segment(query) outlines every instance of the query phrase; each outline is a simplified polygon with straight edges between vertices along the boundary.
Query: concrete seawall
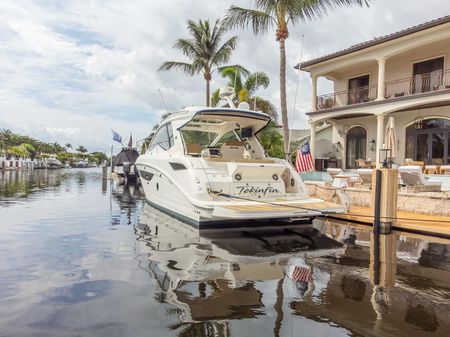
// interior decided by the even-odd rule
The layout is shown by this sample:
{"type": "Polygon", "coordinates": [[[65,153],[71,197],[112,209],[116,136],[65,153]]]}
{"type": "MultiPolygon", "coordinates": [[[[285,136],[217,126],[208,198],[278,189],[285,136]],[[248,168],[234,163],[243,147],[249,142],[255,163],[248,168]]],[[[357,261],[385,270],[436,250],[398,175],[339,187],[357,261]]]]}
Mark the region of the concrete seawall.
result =
{"type": "MultiPolygon", "coordinates": [[[[442,192],[437,193],[433,192],[423,193],[407,193],[399,191],[397,203],[398,203],[398,210],[413,213],[450,217],[450,193],[442,192]]],[[[371,207],[371,190],[367,189],[351,188],[346,188],[345,191],[350,196],[353,206],[371,207]]],[[[306,182],[310,195],[328,201],[334,201],[335,191],[334,187],[321,185],[313,183],[306,182]]]]}

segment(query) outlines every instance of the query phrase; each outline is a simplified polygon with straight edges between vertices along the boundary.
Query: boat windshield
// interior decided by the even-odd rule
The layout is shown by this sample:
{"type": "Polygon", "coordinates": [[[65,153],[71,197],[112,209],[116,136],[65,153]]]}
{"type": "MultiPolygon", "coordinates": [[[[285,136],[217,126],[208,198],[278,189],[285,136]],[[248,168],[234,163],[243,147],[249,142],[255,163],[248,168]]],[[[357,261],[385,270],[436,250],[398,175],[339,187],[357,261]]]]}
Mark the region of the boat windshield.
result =
{"type": "Polygon", "coordinates": [[[218,134],[216,132],[212,132],[201,130],[182,130],[182,134],[185,144],[195,144],[199,145],[203,149],[207,148],[211,143],[216,138],[218,134]]]}

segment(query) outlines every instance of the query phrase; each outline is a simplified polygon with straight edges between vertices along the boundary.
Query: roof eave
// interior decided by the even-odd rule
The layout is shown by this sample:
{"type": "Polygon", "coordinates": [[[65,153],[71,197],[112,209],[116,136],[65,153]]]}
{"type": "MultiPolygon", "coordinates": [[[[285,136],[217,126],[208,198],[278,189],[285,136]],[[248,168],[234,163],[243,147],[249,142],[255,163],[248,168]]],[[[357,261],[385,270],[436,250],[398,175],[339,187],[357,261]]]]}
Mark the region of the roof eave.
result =
{"type": "Polygon", "coordinates": [[[310,66],[316,65],[333,59],[353,53],[362,50],[387,42],[425,30],[431,28],[445,24],[450,23],[450,15],[448,15],[443,17],[430,21],[393,33],[368,41],[361,43],[331,54],[300,63],[294,66],[295,69],[299,69],[305,71],[310,72],[310,66]]]}

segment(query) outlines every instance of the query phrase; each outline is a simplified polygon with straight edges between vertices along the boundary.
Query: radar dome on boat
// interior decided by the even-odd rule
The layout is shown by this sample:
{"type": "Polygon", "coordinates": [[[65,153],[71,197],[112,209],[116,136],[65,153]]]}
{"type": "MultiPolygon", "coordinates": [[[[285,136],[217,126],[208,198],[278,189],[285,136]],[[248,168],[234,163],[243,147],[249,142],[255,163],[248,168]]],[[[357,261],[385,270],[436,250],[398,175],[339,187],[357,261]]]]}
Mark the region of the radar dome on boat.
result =
{"type": "Polygon", "coordinates": [[[250,107],[248,103],[246,102],[240,102],[238,106],[238,109],[249,110],[250,110],[250,107]]]}

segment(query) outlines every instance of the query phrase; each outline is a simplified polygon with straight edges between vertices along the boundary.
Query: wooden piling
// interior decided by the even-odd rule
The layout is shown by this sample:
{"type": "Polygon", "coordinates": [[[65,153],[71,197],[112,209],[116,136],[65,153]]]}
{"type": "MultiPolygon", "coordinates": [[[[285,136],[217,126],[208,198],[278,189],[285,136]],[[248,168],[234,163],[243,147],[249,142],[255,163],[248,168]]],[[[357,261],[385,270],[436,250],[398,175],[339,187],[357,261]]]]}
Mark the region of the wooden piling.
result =
{"type": "Polygon", "coordinates": [[[104,165],[102,167],[102,178],[103,180],[107,180],[108,178],[108,167],[105,162],[104,165]]]}
{"type": "Polygon", "coordinates": [[[398,172],[396,169],[386,168],[382,168],[373,172],[372,180],[375,186],[372,189],[372,203],[375,209],[374,218],[374,226],[378,224],[375,224],[377,220],[377,214],[378,212],[379,219],[379,229],[382,234],[390,233],[392,224],[397,216],[397,205],[398,183],[398,172]],[[377,180],[377,171],[378,173],[380,179],[377,180]]]}

